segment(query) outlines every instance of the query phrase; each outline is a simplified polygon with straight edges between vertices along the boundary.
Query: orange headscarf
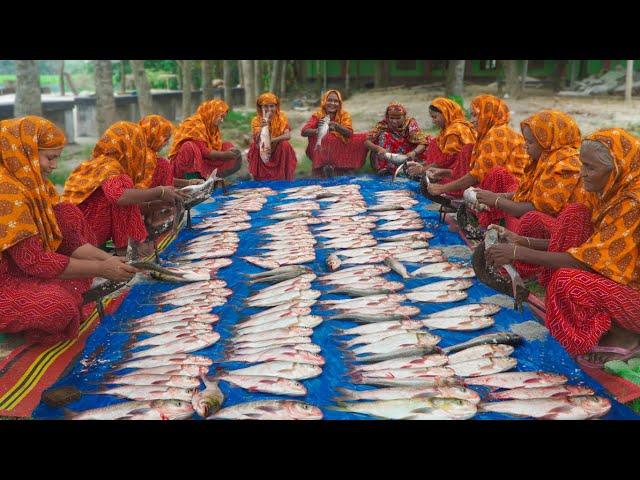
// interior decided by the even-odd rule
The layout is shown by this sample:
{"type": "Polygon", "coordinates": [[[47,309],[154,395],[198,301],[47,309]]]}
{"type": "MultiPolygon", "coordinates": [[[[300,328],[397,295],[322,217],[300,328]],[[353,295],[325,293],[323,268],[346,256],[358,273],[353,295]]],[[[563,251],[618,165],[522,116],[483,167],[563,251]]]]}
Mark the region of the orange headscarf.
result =
{"type": "Polygon", "coordinates": [[[496,97],[489,95],[482,95],[475,98],[471,103],[471,109],[477,116],[478,121],[477,134],[478,138],[471,155],[469,173],[481,182],[490,170],[498,166],[504,167],[520,181],[522,181],[525,169],[531,160],[527,154],[523,136],[509,127],[509,111],[506,103],[496,97]]]}
{"type": "Polygon", "coordinates": [[[640,139],[620,128],[599,130],[584,138],[584,140],[598,141],[608,148],[614,163],[611,173],[602,192],[588,192],[589,198],[588,202],[592,207],[592,222],[594,226],[594,233],[583,245],[567,250],[571,255],[606,277],[616,282],[627,285],[640,291],[640,139]]]}
{"type": "Polygon", "coordinates": [[[38,234],[46,251],[55,251],[59,247],[62,237],[52,206],[58,203],[58,198],[52,183],[41,174],[38,154],[39,150],[63,148],[66,143],[65,134],[50,121],[36,116],[27,116],[22,118],[0,121],[0,259],[3,251],[31,236],[38,234]]]}
{"type": "Polygon", "coordinates": [[[271,136],[275,137],[280,136],[289,128],[287,117],[285,113],[280,111],[280,102],[277,96],[270,91],[259,96],[256,103],[256,107],[257,115],[252,119],[251,124],[252,130],[254,135],[258,134],[261,129],[261,122],[263,117],[262,106],[268,104],[276,104],[276,110],[270,119],[269,128],[271,136]]]}
{"type": "Polygon", "coordinates": [[[536,210],[555,216],[569,203],[575,200],[574,191],[578,188],[581,163],[579,157],[579,150],[581,139],[579,127],[572,117],[562,112],[553,110],[544,110],[533,115],[521,122],[521,129],[527,126],[543,150],[538,161],[529,163],[522,181],[513,198],[517,202],[531,202],[536,210]]]}
{"type": "MultiPolygon", "coordinates": [[[[329,90],[322,96],[320,108],[312,115],[318,119],[321,119],[328,115],[326,108],[328,96],[333,93],[337,96],[339,102],[339,106],[333,121],[338,124],[352,131],[353,133],[352,120],[350,115],[347,111],[343,110],[343,100],[341,94],[338,90],[333,89],[329,90]]],[[[333,131],[329,133],[337,136],[346,142],[348,139],[340,133],[336,131],[333,131]]]]}
{"type": "Polygon", "coordinates": [[[462,109],[458,103],[446,98],[440,97],[432,100],[431,105],[440,111],[444,119],[445,125],[435,140],[441,151],[446,154],[455,154],[461,151],[464,145],[469,144],[474,144],[476,141],[476,134],[472,125],[465,119],[465,115],[462,109]]]}
{"type": "Polygon", "coordinates": [[[209,149],[220,151],[222,147],[222,136],[219,128],[213,124],[216,119],[226,114],[229,108],[223,100],[215,99],[204,102],[200,105],[195,114],[185,119],[177,129],[175,133],[172,146],[170,150],[169,157],[173,157],[178,151],[183,142],[189,140],[204,141],[209,149]]]}
{"type": "Polygon", "coordinates": [[[83,202],[106,180],[112,177],[125,174],[131,178],[136,188],[145,189],[150,186],[157,161],[155,153],[146,146],[143,130],[140,125],[130,122],[121,121],[114,124],[107,129],[94,148],[91,159],[80,164],[70,175],[65,184],[63,200],[77,205],[83,202]]]}
{"type": "Polygon", "coordinates": [[[147,147],[151,149],[154,153],[160,151],[170,138],[173,131],[173,125],[170,121],[159,115],[149,115],[142,118],[139,123],[143,130],[145,137],[147,147]]]}

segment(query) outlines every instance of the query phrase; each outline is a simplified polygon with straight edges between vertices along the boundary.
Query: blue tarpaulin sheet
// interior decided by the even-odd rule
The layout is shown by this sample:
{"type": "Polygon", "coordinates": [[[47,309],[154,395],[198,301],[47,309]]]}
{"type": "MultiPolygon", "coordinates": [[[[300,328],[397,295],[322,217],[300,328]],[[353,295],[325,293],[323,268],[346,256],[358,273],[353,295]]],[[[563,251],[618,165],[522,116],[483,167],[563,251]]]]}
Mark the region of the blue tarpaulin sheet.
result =
{"type": "MultiPolygon", "coordinates": [[[[135,284],[116,314],[107,316],[87,341],[85,351],[70,372],[59,380],[53,387],[72,385],[84,393],[81,398],[66,407],[73,411],[82,411],[125,401],[119,397],[91,394],[99,387],[104,375],[112,370],[111,364],[123,358],[123,347],[131,334],[122,333],[128,321],[157,311],[158,307],[153,304],[153,295],[182,285],[151,281],[135,284]]],[[[218,368],[229,370],[246,367],[246,363],[222,362],[226,340],[232,335],[231,329],[241,318],[262,310],[243,306],[243,299],[270,284],[262,283],[249,287],[244,274],[264,271],[239,257],[257,254],[255,248],[262,240],[258,229],[277,221],[265,218],[276,211],[272,209],[283,201],[284,194],[269,196],[261,212],[251,212],[251,229],[239,232],[239,245],[231,266],[218,270],[218,277],[224,280],[234,292],[225,305],[211,310],[220,316],[220,321],[213,326],[222,338],[214,345],[193,354],[208,356],[215,361],[208,375],[213,376],[218,368]]],[[[339,339],[334,334],[336,329],[354,327],[355,323],[348,321],[326,320],[314,329],[312,341],[320,346],[326,362],[321,375],[315,378],[302,381],[308,391],[307,396],[295,398],[320,407],[326,419],[372,419],[365,415],[330,410],[339,387],[360,390],[374,387],[351,384],[339,339]]],[[[603,419],[634,419],[638,417],[633,411],[611,398],[601,386],[588,377],[552,337],[546,333],[543,338],[527,341],[516,348],[512,356],[519,361],[515,371],[545,371],[567,375],[570,384],[590,386],[598,395],[610,398],[613,407],[603,419]]],[[[420,195],[416,182],[393,182],[368,176],[320,180],[300,180],[292,182],[244,182],[235,184],[230,190],[268,186],[278,191],[293,187],[316,184],[327,186],[353,183],[361,185],[361,193],[369,205],[376,204],[375,191],[392,189],[411,189],[421,202],[413,207],[424,218],[426,229],[435,234],[429,245],[437,249],[444,246],[464,245],[458,234],[450,232],[446,224],[438,223],[438,212],[425,208],[431,203],[420,195]]],[[[536,320],[526,304],[523,313],[504,307],[495,316],[495,325],[480,332],[455,332],[440,330],[433,331],[443,338],[439,346],[447,346],[468,340],[480,334],[510,331],[515,324],[536,320]]],[[[251,393],[222,381],[220,386],[226,397],[224,407],[244,402],[258,400],[294,398],[263,393],[251,393]]],[[[194,209],[194,225],[213,213],[229,198],[216,191],[212,200],[200,205],[194,209]]],[[[160,257],[167,260],[180,251],[181,244],[197,236],[198,231],[185,229],[160,257]]],[[[474,284],[468,291],[467,303],[481,302],[485,297],[496,295],[496,291],[474,280],[474,284]]],[[[316,261],[308,265],[318,274],[327,273],[326,258],[333,250],[323,249],[316,245],[316,261]]],[[[63,418],[63,408],[53,408],[41,403],[32,415],[36,418],[45,419],[63,418]]],[[[413,303],[425,314],[460,305],[462,302],[452,303],[413,303]]],[[[406,289],[441,280],[436,278],[406,280],[406,289]]],[[[325,293],[330,288],[315,281],[312,287],[323,291],[321,300],[345,297],[325,293]]],[[[491,413],[478,413],[473,419],[512,419],[513,417],[491,413]]],[[[312,306],[312,314],[327,316],[332,314],[316,305],[312,306]]],[[[401,280],[398,274],[391,272],[385,275],[389,280],[401,280]]],[[[373,232],[378,238],[399,232],[373,232]]],[[[449,257],[454,261],[468,262],[469,258],[449,257]]],[[[409,265],[409,272],[419,267],[409,265]]],[[[479,387],[478,393],[487,392],[479,387]]]]}

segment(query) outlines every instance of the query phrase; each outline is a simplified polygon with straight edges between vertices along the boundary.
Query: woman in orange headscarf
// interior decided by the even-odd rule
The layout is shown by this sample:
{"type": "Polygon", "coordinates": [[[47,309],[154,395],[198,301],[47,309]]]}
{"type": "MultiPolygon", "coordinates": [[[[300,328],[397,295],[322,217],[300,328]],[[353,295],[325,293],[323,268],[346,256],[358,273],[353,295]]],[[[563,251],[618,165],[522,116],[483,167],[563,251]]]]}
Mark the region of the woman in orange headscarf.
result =
{"type": "MultiPolygon", "coordinates": [[[[466,121],[464,112],[458,103],[447,98],[439,97],[434,99],[429,107],[429,112],[434,125],[441,129],[437,137],[431,138],[426,150],[424,167],[417,162],[409,162],[407,172],[412,176],[421,176],[429,168],[430,178],[441,179],[441,183],[445,184],[456,180],[468,173],[470,156],[476,141],[476,133],[472,125],[466,121]]],[[[450,196],[458,197],[462,196],[462,190],[448,192],[450,196]]]]}
{"type": "Polygon", "coordinates": [[[486,251],[487,259],[497,267],[515,260],[546,267],[549,277],[546,299],[546,323],[552,335],[573,355],[591,354],[578,359],[586,365],[597,366],[617,355],[623,360],[640,353],[640,214],[640,139],[622,129],[615,128],[596,131],[583,140],[580,151],[582,180],[584,185],[586,205],[574,203],[564,208],[553,225],[550,239],[529,239],[528,247],[524,247],[520,239],[507,236],[508,243],[494,245],[486,251]]]}
{"type": "Polygon", "coordinates": [[[327,91],[322,97],[320,107],[310,118],[302,128],[301,135],[308,138],[308,145],[306,149],[306,154],[312,160],[313,175],[317,177],[350,174],[363,166],[368,151],[364,144],[367,137],[367,132],[354,133],[350,114],[343,107],[342,96],[338,90],[333,89],[327,91]],[[317,135],[319,126],[328,115],[329,131],[321,141],[320,145],[317,145],[317,135]]]}
{"type": "Polygon", "coordinates": [[[82,294],[91,287],[92,277],[98,276],[118,281],[128,280],[137,270],[91,245],[95,240],[81,212],[73,205],[60,203],[54,187],[47,177],[54,169],[66,141],[64,134],[51,122],[40,117],[28,116],[0,122],[0,332],[7,333],[23,332],[28,340],[49,343],[75,337],[82,315],[82,294]]]}
{"type": "Polygon", "coordinates": [[[241,152],[231,142],[222,142],[222,135],[219,127],[228,113],[229,107],[224,101],[216,99],[204,102],[198,108],[195,114],[185,119],[176,131],[169,154],[169,159],[173,166],[174,178],[198,178],[207,179],[215,168],[219,169],[216,174],[220,177],[225,177],[237,171],[241,166],[241,152]]]}
{"type": "Polygon", "coordinates": [[[382,175],[391,173],[396,168],[384,157],[388,154],[393,153],[404,154],[414,161],[418,159],[423,160],[423,153],[430,139],[423,132],[415,119],[407,116],[406,107],[396,102],[391,102],[386,109],[384,119],[376,124],[367,135],[365,146],[371,151],[370,158],[372,165],[378,174],[382,175]]]}
{"type": "Polygon", "coordinates": [[[164,186],[172,186],[181,187],[203,183],[202,179],[186,180],[173,177],[173,168],[168,160],[158,155],[168,142],[172,135],[174,128],[170,121],[159,115],[147,115],[140,120],[139,124],[142,128],[145,136],[147,148],[156,154],[156,166],[151,183],[151,187],[164,186]]]}
{"type": "Polygon", "coordinates": [[[256,103],[256,115],[252,120],[251,125],[253,136],[253,140],[250,146],[247,158],[249,171],[255,180],[261,181],[270,180],[293,180],[295,176],[295,171],[297,164],[297,160],[295,152],[289,141],[291,137],[289,124],[285,113],[280,111],[280,102],[277,96],[269,91],[259,96],[256,103]],[[269,145],[264,145],[262,155],[260,149],[260,141],[261,132],[264,127],[268,127],[270,140],[269,145]]]}
{"type": "Polygon", "coordinates": [[[171,205],[184,196],[171,186],[158,186],[151,188],[151,183],[156,167],[156,157],[154,152],[147,148],[145,135],[141,126],[130,122],[117,122],[107,129],[94,148],[91,159],[80,164],[71,174],[65,184],[63,199],[78,206],[89,223],[96,237],[98,246],[112,239],[117,251],[121,252],[127,247],[129,238],[140,242],[148,238],[140,207],[151,208],[162,205],[171,205]]]}
{"type": "Polygon", "coordinates": [[[486,176],[494,167],[501,166],[513,174],[518,181],[522,178],[524,170],[528,163],[528,158],[525,148],[524,137],[509,127],[509,111],[506,103],[496,97],[489,95],[482,95],[475,98],[471,103],[472,123],[477,131],[477,140],[472,150],[470,159],[469,172],[457,180],[444,184],[431,183],[427,190],[433,195],[439,195],[456,191],[462,191],[476,184],[482,184],[486,176]]]}

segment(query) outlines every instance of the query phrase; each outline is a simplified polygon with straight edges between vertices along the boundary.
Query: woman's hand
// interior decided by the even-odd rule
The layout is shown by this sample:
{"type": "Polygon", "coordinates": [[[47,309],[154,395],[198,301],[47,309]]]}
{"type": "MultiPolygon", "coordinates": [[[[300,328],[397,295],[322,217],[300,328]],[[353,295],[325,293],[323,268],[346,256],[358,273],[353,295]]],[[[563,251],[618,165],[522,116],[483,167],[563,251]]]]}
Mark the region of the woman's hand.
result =
{"type": "Polygon", "coordinates": [[[424,166],[417,162],[413,161],[408,161],[406,165],[407,167],[407,173],[411,176],[420,176],[425,173],[426,170],[424,166]]]}
{"type": "Polygon", "coordinates": [[[188,181],[188,185],[199,185],[204,183],[206,181],[202,179],[191,179],[189,180],[188,181]]]}
{"type": "Polygon", "coordinates": [[[477,200],[479,204],[480,203],[492,208],[496,208],[496,199],[500,196],[493,192],[485,190],[480,189],[476,189],[477,200]]]}
{"type": "Polygon", "coordinates": [[[432,183],[428,185],[428,192],[432,195],[441,195],[445,193],[446,193],[446,185],[432,183]]]}
{"type": "Polygon", "coordinates": [[[489,249],[486,250],[485,255],[487,262],[497,268],[510,263],[514,260],[514,252],[518,247],[514,244],[501,243],[492,245],[489,249]]]}
{"type": "Polygon", "coordinates": [[[441,169],[433,166],[429,166],[425,171],[426,175],[428,176],[430,180],[435,181],[437,181],[446,176],[450,173],[448,169],[441,169]]]}
{"type": "Polygon", "coordinates": [[[119,282],[127,281],[132,278],[135,273],[140,271],[136,268],[127,264],[125,259],[123,257],[113,256],[101,262],[100,276],[109,280],[119,282]]]}
{"type": "Polygon", "coordinates": [[[261,118],[261,127],[267,126],[268,125],[268,121],[265,117],[261,118]]]}
{"type": "Polygon", "coordinates": [[[387,152],[387,150],[382,147],[378,147],[376,150],[378,156],[383,158],[386,156],[387,152]]]}
{"type": "Polygon", "coordinates": [[[329,123],[329,130],[332,131],[336,131],[338,126],[337,122],[331,121],[329,123]]]}
{"type": "Polygon", "coordinates": [[[155,187],[156,193],[156,200],[160,200],[164,202],[169,204],[183,201],[190,197],[188,194],[181,191],[172,186],[161,186],[155,187]]]}
{"type": "Polygon", "coordinates": [[[488,226],[488,229],[497,230],[499,238],[503,239],[512,244],[522,245],[523,241],[523,237],[509,230],[504,227],[499,225],[492,224],[488,226]]]}

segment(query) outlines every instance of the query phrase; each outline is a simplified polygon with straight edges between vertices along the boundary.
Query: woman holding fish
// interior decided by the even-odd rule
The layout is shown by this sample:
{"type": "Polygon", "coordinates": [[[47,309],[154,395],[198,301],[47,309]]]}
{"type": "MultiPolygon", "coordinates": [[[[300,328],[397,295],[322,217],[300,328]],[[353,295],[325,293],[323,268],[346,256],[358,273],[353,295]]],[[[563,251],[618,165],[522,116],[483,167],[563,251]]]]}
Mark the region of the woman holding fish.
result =
{"type": "Polygon", "coordinates": [[[172,164],[175,178],[209,178],[213,170],[217,168],[219,176],[225,177],[239,170],[241,166],[241,152],[231,142],[223,142],[219,126],[227,115],[229,107],[224,101],[216,99],[204,102],[198,108],[195,114],[185,119],[175,133],[172,146],[169,153],[169,159],[172,164]]]}
{"type": "MultiPolygon", "coordinates": [[[[407,173],[412,176],[421,176],[425,173],[429,173],[430,179],[439,180],[444,184],[457,180],[468,173],[470,156],[476,141],[476,133],[474,127],[466,121],[464,112],[458,103],[447,98],[439,97],[432,101],[429,107],[429,113],[433,122],[440,130],[439,136],[431,138],[425,153],[425,162],[424,166],[417,162],[409,162],[407,166],[407,173]]],[[[449,192],[450,196],[462,197],[462,190],[449,192]]]]}
{"type": "Polygon", "coordinates": [[[146,147],[145,135],[141,126],[130,122],[117,122],[108,128],[94,148],[91,159],[80,164],[71,174],[65,184],[63,200],[79,207],[96,237],[97,245],[102,245],[111,238],[117,251],[125,251],[129,238],[139,241],[146,240],[147,233],[142,216],[142,207],[146,210],[162,205],[173,205],[175,201],[183,200],[184,195],[170,186],[159,186],[150,188],[153,176],[156,169],[156,155],[146,147]]]}
{"type": "Polygon", "coordinates": [[[91,287],[92,277],[98,276],[117,281],[127,280],[137,270],[91,245],[95,240],[81,212],[73,204],[61,203],[53,185],[47,178],[54,169],[66,141],[64,134],[51,122],[40,117],[28,116],[0,122],[0,332],[14,333],[21,332],[31,341],[50,343],[74,337],[77,333],[80,321],[83,317],[82,294],[91,287]]]}
{"type": "Polygon", "coordinates": [[[395,168],[394,164],[388,161],[393,154],[405,155],[409,161],[423,160],[423,153],[429,141],[418,125],[415,119],[407,116],[406,108],[399,103],[391,102],[386,109],[384,119],[376,124],[368,134],[364,144],[371,152],[370,157],[372,165],[379,175],[391,174],[395,168]]]}
{"type": "Polygon", "coordinates": [[[498,267],[516,260],[546,268],[550,280],[547,287],[546,304],[546,323],[553,336],[573,355],[591,354],[579,358],[587,364],[596,367],[613,358],[613,353],[624,360],[640,353],[640,222],[640,139],[622,129],[615,128],[596,131],[583,140],[580,151],[581,173],[585,191],[585,204],[571,204],[564,208],[550,229],[550,239],[523,237],[502,228],[498,228],[509,243],[496,244],[487,250],[486,255],[489,262],[498,267]]]}
{"type": "Polygon", "coordinates": [[[333,89],[327,91],[322,98],[320,108],[316,111],[302,128],[301,135],[308,138],[306,153],[312,162],[313,173],[314,177],[351,174],[363,166],[368,151],[364,144],[367,137],[366,133],[353,133],[351,115],[343,108],[343,100],[340,91],[333,89]]]}
{"type": "Polygon", "coordinates": [[[254,137],[248,152],[248,169],[255,180],[261,181],[268,180],[294,180],[297,159],[295,152],[289,141],[291,137],[290,128],[286,114],[280,110],[280,102],[277,96],[270,91],[259,96],[256,103],[257,114],[252,120],[251,124],[253,136],[254,137]]]}
{"type": "MultiPolygon", "coordinates": [[[[469,187],[479,184],[482,189],[501,191],[515,191],[529,161],[525,148],[524,137],[509,127],[509,109],[505,102],[498,98],[490,95],[482,95],[475,98],[471,103],[472,123],[477,133],[477,141],[472,149],[468,173],[456,180],[449,183],[431,183],[428,188],[430,195],[441,195],[447,193],[463,191],[469,187]],[[497,166],[503,167],[513,175],[514,182],[506,186],[499,183],[503,178],[488,177],[489,172],[497,166]]],[[[430,169],[430,176],[441,176],[445,173],[440,170],[430,169]]]]}

